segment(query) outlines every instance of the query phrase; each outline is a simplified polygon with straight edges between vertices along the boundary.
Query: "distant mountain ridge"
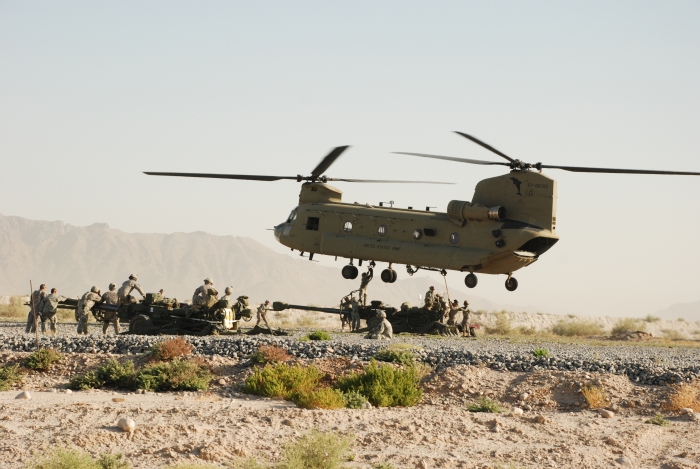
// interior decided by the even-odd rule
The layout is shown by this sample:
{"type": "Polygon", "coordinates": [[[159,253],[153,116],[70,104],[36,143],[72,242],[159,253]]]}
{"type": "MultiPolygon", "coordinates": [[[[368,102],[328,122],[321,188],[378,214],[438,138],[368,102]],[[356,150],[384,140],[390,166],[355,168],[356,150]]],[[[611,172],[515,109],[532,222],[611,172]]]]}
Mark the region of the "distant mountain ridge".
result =
{"type": "MultiPolygon", "coordinates": [[[[28,294],[30,278],[36,286],[44,282],[49,288],[56,286],[61,294],[77,297],[95,284],[104,291],[111,281],[119,285],[132,273],[138,274],[140,283],[145,291],[165,290],[167,295],[187,301],[205,277],[211,277],[220,293],[228,285],[234,286],[234,295],[245,294],[255,303],[270,299],[299,304],[336,305],[341,297],[359,286],[359,280],[349,281],[342,278],[340,269],[302,261],[276,252],[249,238],[230,236],[217,236],[202,232],[163,234],[126,233],[102,223],[79,227],[57,221],[38,221],[0,214],[0,294],[28,294]]],[[[411,277],[389,285],[377,278],[370,284],[369,297],[397,306],[406,300],[416,305],[433,281],[426,277],[411,277]]],[[[468,298],[474,309],[502,309],[499,305],[482,298],[452,290],[453,297],[468,298]]]]}

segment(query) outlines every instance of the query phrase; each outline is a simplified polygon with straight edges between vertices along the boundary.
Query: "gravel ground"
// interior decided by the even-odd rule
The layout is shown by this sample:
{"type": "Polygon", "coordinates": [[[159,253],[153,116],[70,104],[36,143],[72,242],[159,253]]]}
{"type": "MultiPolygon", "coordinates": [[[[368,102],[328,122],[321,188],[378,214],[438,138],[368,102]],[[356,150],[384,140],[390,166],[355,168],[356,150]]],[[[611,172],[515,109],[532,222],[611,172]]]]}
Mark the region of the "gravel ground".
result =
{"type": "MultiPolygon", "coordinates": [[[[451,337],[400,335],[392,342],[413,345],[420,360],[439,368],[461,365],[482,365],[498,371],[530,372],[540,370],[599,372],[628,376],[633,383],[660,385],[694,380],[700,378],[700,349],[629,346],[602,346],[540,342],[534,343],[512,343],[506,340],[486,338],[470,339],[451,337]],[[549,357],[534,357],[532,352],[537,346],[548,349],[549,357]]],[[[387,346],[388,342],[364,339],[360,334],[333,334],[332,341],[302,342],[297,339],[307,332],[297,331],[294,335],[286,337],[242,336],[190,337],[197,354],[237,358],[243,358],[263,344],[276,344],[285,348],[295,357],[312,359],[340,357],[367,360],[382,348],[387,346]]],[[[62,352],[136,354],[144,352],[162,337],[134,336],[126,335],[101,337],[101,324],[90,324],[90,336],[76,336],[74,324],[59,324],[57,336],[41,336],[42,346],[54,348],[62,352]]],[[[23,332],[24,326],[17,323],[0,323],[0,351],[32,351],[35,346],[34,336],[23,332]]]]}

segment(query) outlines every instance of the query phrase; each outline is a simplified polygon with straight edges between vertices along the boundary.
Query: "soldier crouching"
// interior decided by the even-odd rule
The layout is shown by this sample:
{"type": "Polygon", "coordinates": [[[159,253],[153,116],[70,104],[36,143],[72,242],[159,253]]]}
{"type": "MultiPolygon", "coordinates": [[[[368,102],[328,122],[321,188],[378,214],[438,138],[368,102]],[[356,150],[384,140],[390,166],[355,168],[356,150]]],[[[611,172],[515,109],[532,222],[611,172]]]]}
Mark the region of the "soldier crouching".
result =
{"type": "Polygon", "coordinates": [[[386,318],[386,314],[384,311],[380,311],[377,315],[381,320],[370,332],[365,338],[372,339],[386,339],[391,340],[393,337],[393,328],[390,322],[386,318]]]}

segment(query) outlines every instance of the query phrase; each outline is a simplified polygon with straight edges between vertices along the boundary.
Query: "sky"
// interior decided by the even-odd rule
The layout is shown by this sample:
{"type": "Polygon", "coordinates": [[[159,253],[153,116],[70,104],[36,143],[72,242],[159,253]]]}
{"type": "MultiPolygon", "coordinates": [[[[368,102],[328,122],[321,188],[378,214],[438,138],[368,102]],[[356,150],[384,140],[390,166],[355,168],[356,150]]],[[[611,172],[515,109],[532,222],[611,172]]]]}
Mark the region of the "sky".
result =
{"type": "MultiPolygon", "coordinates": [[[[101,222],[128,232],[205,232],[250,237],[280,252],[289,252],[266,230],[283,221],[297,202],[299,185],[294,181],[258,182],[148,177],[141,171],[172,171],[286,175],[307,174],[333,146],[353,145],[326,173],[333,177],[380,179],[427,179],[458,183],[450,186],[338,184],[347,202],[395,201],[397,206],[432,206],[443,212],[451,199],[470,200],[477,181],[501,174],[504,168],[477,166],[391,154],[399,150],[499,161],[498,157],[450,132],[457,130],[475,135],[514,158],[547,164],[700,171],[700,3],[689,1],[488,2],[410,1],[180,2],[176,1],[64,2],[0,0],[0,214],[83,225],[101,222]]],[[[481,276],[473,293],[498,303],[535,307],[550,313],[643,316],[675,304],[700,300],[700,254],[694,235],[700,232],[700,177],[577,174],[550,169],[559,186],[557,230],[562,240],[533,265],[518,272],[519,290],[507,293],[503,276],[481,276]]],[[[448,273],[449,286],[465,290],[462,273],[448,273]]],[[[343,266],[342,261],[321,258],[321,264],[343,266]]]]}

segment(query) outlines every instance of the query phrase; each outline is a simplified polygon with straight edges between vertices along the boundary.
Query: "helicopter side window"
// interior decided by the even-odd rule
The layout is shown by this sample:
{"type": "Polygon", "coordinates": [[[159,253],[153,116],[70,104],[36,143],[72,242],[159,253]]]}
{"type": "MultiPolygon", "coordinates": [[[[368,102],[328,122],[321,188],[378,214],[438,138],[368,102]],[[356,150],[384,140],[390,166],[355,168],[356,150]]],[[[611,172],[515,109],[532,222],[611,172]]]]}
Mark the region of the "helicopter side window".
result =
{"type": "Polygon", "coordinates": [[[297,216],[297,208],[296,208],[292,210],[286,222],[287,223],[291,223],[296,220],[297,216]]]}
{"type": "Polygon", "coordinates": [[[307,230],[318,231],[319,227],[319,218],[317,217],[310,217],[307,219],[306,228],[307,230]]]}
{"type": "Polygon", "coordinates": [[[353,223],[349,221],[347,223],[346,221],[343,228],[345,232],[351,232],[353,228],[353,223]]]}

